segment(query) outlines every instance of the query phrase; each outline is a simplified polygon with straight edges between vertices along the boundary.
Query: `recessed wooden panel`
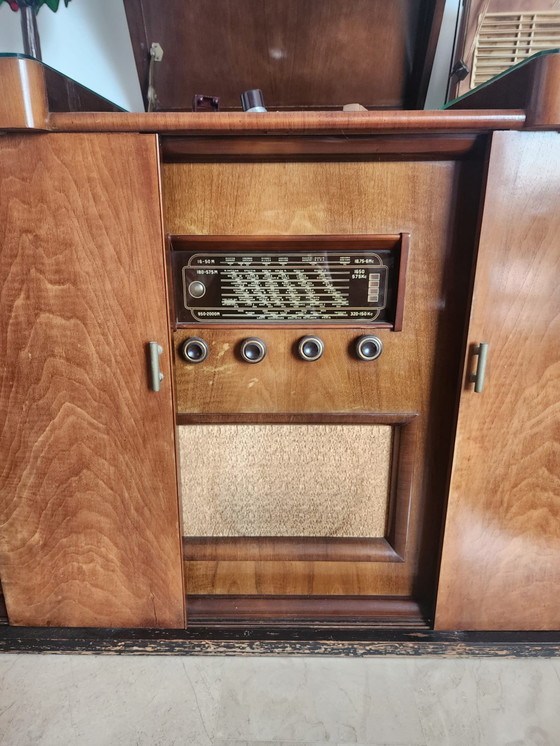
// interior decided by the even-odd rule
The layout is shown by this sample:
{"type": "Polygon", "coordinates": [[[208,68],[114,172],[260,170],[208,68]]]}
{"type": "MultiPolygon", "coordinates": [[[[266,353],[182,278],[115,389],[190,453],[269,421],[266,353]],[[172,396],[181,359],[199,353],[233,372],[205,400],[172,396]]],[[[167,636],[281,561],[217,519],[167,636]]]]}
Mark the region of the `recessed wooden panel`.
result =
{"type": "Polygon", "coordinates": [[[443,553],[436,622],[438,629],[558,629],[560,624],[560,296],[557,285],[560,274],[560,212],[557,205],[560,192],[560,133],[496,133],[493,137],[468,344],[469,349],[461,401],[443,553]],[[476,365],[473,347],[483,342],[490,345],[483,393],[475,393],[469,379],[476,365]]]}
{"type": "Polygon", "coordinates": [[[124,627],[181,627],[185,623],[176,474],[169,338],[159,197],[156,137],[145,135],[40,135],[33,137],[6,136],[0,143],[0,288],[1,294],[0,365],[0,571],[10,622],[17,625],[124,627]],[[161,363],[165,377],[159,393],[150,391],[146,347],[154,339],[164,348],[161,363]]]}
{"type": "Polygon", "coordinates": [[[179,435],[184,531],[187,536],[244,536],[385,537],[387,525],[393,441],[391,425],[246,425],[194,425],[181,427],[179,435]]]}

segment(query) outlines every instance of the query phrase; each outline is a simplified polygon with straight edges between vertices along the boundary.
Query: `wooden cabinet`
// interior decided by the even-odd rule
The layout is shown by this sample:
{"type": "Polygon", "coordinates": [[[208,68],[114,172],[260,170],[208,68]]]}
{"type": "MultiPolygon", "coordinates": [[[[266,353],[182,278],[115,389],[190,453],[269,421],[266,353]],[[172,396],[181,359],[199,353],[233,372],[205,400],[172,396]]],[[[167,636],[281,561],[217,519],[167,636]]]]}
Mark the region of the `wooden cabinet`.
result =
{"type": "Polygon", "coordinates": [[[437,629],[558,629],[560,625],[560,417],[560,133],[499,133],[493,134],[473,298],[445,534],[436,621],[437,629]],[[481,343],[488,343],[488,361],[483,392],[475,394],[470,378],[476,366],[474,348],[481,343]]]}
{"type": "Polygon", "coordinates": [[[184,627],[184,602],[177,495],[169,336],[159,195],[157,141],[153,135],[65,134],[3,137],[0,143],[0,355],[2,360],[0,384],[0,574],[10,622],[16,625],[123,627],[184,627]],[[160,365],[165,377],[158,393],[150,390],[146,346],[156,340],[163,349],[160,365]]]}
{"type": "MultiPolygon", "coordinates": [[[[357,113],[356,120],[340,113],[241,115],[49,115],[41,109],[33,124],[49,134],[6,133],[0,141],[0,575],[10,625],[179,628],[185,625],[184,569],[191,580],[192,619],[209,623],[220,602],[235,623],[261,624],[274,618],[263,597],[274,598],[283,623],[329,621],[333,625],[428,627],[431,621],[439,572],[435,626],[438,630],[557,630],[560,626],[560,504],[559,453],[560,391],[559,212],[560,134],[553,132],[488,132],[488,128],[521,127],[522,112],[357,113]],[[324,328],[329,351],[314,369],[293,356],[293,340],[306,329],[275,328],[263,375],[236,377],[235,347],[242,332],[227,327],[207,333],[229,355],[221,373],[210,368],[190,387],[184,370],[174,378],[174,358],[188,328],[177,331],[173,350],[164,251],[164,234],[247,236],[411,234],[403,331],[380,330],[385,352],[375,368],[351,357],[356,329],[324,328]],[[175,423],[186,425],[357,425],[396,428],[395,447],[385,464],[387,473],[403,472],[380,535],[328,537],[258,536],[259,541],[187,541],[183,566],[175,423]],[[471,380],[480,343],[489,344],[483,392],[475,394],[471,380]],[[161,344],[161,391],[151,390],[148,343],[161,344]],[[158,130],[164,141],[163,209],[160,188],[158,130]]],[[[544,125],[555,116],[551,103],[544,125]]]]}

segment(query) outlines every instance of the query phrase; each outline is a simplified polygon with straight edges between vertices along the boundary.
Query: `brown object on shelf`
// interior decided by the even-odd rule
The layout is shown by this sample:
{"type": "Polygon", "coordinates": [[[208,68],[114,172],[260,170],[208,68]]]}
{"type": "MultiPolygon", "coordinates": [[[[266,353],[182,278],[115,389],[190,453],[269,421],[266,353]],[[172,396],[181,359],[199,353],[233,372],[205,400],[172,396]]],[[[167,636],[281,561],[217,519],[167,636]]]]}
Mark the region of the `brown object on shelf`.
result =
{"type": "Polygon", "coordinates": [[[211,96],[199,94],[194,94],[193,99],[192,108],[193,112],[200,112],[204,111],[211,112],[216,112],[220,110],[220,98],[215,96],[211,96]]]}
{"type": "Polygon", "coordinates": [[[67,136],[11,136],[0,139],[0,255],[2,383],[0,393],[1,472],[0,477],[0,573],[11,625],[120,627],[183,627],[184,610],[169,341],[159,200],[157,143],[154,136],[75,135],[67,136]],[[154,339],[165,349],[160,362],[165,375],[159,394],[149,389],[146,345],[154,339]]]}

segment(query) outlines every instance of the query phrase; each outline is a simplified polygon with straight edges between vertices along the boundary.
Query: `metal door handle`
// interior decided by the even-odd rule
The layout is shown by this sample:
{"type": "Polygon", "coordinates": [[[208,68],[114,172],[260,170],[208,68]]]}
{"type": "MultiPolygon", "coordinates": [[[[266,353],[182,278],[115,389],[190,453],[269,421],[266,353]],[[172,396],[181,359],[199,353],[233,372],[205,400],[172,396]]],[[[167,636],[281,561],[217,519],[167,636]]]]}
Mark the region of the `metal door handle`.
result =
{"type": "Polygon", "coordinates": [[[163,352],[163,348],[156,342],[149,342],[150,381],[151,383],[151,389],[155,392],[160,392],[160,384],[164,377],[160,370],[159,359],[163,352]]]}
{"type": "Polygon", "coordinates": [[[483,389],[485,378],[487,359],[489,343],[480,343],[474,350],[474,354],[478,356],[478,360],[476,372],[470,375],[470,381],[475,384],[474,391],[477,393],[481,393],[483,389]]]}

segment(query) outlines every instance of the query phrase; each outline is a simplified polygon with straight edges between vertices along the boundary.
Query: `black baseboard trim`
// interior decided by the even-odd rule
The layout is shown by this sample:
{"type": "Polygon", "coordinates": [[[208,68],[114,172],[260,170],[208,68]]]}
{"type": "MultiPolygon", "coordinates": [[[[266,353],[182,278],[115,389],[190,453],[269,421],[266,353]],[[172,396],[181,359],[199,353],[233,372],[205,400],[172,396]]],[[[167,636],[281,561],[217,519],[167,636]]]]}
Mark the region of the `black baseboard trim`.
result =
{"type": "Polygon", "coordinates": [[[225,629],[200,627],[188,630],[90,629],[29,628],[5,626],[0,628],[0,653],[95,654],[221,656],[328,656],[365,658],[382,656],[397,657],[406,656],[463,658],[468,657],[496,657],[505,658],[558,657],[560,653],[560,632],[440,632],[421,630],[340,629],[336,630],[305,628],[259,629],[225,629]]]}

